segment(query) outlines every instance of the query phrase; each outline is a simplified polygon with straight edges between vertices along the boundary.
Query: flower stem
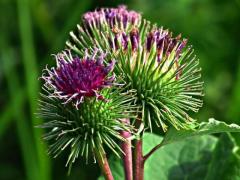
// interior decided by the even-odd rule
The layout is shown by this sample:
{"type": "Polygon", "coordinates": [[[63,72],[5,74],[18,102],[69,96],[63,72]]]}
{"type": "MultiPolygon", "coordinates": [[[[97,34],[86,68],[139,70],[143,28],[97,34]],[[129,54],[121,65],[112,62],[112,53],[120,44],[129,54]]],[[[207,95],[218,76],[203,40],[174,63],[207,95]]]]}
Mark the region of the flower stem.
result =
{"type": "Polygon", "coordinates": [[[144,178],[144,160],[142,150],[142,139],[138,139],[140,140],[136,140],[135,144],[134,155],[134,161],[135,159],[134,168],[134,180],[143,180],[144,178]]]}
{"type": "Polygon", "coordinates": [[[95,152],[96,158],[103,174],[103,176],[104,176],[106,180],[114,180],[114,178],[113,178],[111,170],[109,165],[108,162],[106,155],[103,153],[97,152],[97,149],[95,152]]]}
{"type": "Polygon", "coordinates": [[[139,117],[136,119],[135,126],[139,131],[139,137],[135,140],[134,147],[134,180],[143,180],[144,178],[144,162],[142,146],[143,140],[143,132],[141,131],[142,121],[140,117],[139,117]]]}
{"type": "Polygon", "coordinates": [[[155,152],[163,145],[161,143],[157,145],[153,148],[152,147],[152,151],[151,149],[144,157],[143,156],[144,162],[155,152]]]}
{"type": "MultiPolygon", "coordinates": [[[[124,153],[123,158],[124,168],[125,176],[125,180],[131,180],[133,179],[132,174],[133,176],[132,163],[132,149],[131,145],[132,147],[131,140],[129,138],[131,137],[131,133],[127,131],[121,131],[120,133],[123,138],[127,139],[126,141],[122,143],[121,147],[124,153]]],[[[129,119],[122,119],[122,122],[127,124],[131,124],[130,123],[129,119]]]]}

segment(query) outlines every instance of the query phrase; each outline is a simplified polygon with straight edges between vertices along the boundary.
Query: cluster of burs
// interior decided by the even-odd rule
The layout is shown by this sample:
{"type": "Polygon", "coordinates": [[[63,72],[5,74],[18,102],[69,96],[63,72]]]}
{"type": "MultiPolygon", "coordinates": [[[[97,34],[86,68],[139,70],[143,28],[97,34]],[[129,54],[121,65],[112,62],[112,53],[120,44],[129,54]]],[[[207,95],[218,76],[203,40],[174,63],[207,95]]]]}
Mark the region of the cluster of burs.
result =
{"type": "Polygon", "coordinates": [[[93,162],[97,160],[103,161],[106,152],[112,152],[119,156],[121,155],[120,143],[127,140],[120,132],[128,132],[132,139],[140,138],[145,131],[151,132],[156,130],[160,133],[165,133],[170,126],[179,129],[188,129],[193,127],[197,122],[189,116],[189,112],[197,112],[202,105],[202,92],[203,84],[200,73],[199,62],[195,57],[192,47],[187,45],[187,40],[181,37],[181,35],[175,36],[170,31],[151,23],[142,17],[140,13],[129,10],[124,5],[116,8],[101,8],[94,11],[85,13],[76,28],[70,32],[69,39],[66,43],[66,50],[55,55],[56,67],[47,67],[43,72],[41,78],[43,82],[39,111],[39,115],[46,120],[40,127],[47,129],[44,138],[49,144],[49,153],[55,157],[59,155],[64,149],[68,149],[69,153],[67,165],[71,165],[79,156],[83,156],[86,161],[93,162]]]}

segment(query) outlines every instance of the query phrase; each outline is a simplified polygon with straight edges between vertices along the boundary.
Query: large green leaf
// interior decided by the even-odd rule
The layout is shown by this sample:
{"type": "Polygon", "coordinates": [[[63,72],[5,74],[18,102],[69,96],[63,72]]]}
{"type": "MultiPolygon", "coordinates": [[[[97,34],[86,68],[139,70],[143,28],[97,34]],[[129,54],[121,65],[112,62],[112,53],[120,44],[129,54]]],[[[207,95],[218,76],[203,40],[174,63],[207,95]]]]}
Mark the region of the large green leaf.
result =
{"type": "Polygon", "coordinates": [[[230,134],[222,134],[220,139],[219,140],[213,153],[213,156],[208,173],[207,174],[206,180],[222,179],[223,180],[240,180],[240,158],[235,151],[239,150],[234,139],[230,134]]]}
{"type": "Polygon", "coordinates": [[[212,118],[210,118],[208,122],[203,122],[198,125],[195,129],[196,130],[177,130],[174,128],[170,128],[167,132],[161,144],[164,145],[172,143],[183,140],[190,137],[202,135],[217,133],[226,132],[240,132],[240,126],[235,124],[227,124],[224,122],[216,120],[212,118]]]}
{"type": "MultiPolygon", "coordinates": [[[[191,138],[184,141],[168,145],[161,148],[155,153],[146,161],[145,168],[145,174],[144,176],[145,180],[153,180],[157,179],[166,180],[184,179],[188,179],[201,180],[205,177],[209,163],[211,159],[211,154],[217,142],[217,138],[213,136],[207,135],[208,136],[203,136],[191,138]]],[[[145,133],[143,141],[143,150],[145,155],[152,148],[158,144],[162,139],[162,137],[149,133],[145,133]]],[[[110,160],[110,164],[114,178],[118,180],[124,180],[124,175],[121,160],[111,156],[110,160]]],[[[102,177],[98,179],[102,179],[102,177]]]]}
{"type": "MultiPolygon", "coordinates": [[[[208,165],[211,159],[211,154],[217,142],[217,138],[213,136],[205,135],[207,136],[203,136],[191,138],[184,141],[173,144],[168,145],[161,148],[157,151],[146,161],[145,168],[145,180],[159,179],[164,180],[191,179],[198,180],[202,180],[205,176],[206,172],[208,168],[208,165]]],[[[159,136],[151,134],[146,134],[144,137],[144,147],[143,149],[145,154],[161,140],[159,136]]]]}

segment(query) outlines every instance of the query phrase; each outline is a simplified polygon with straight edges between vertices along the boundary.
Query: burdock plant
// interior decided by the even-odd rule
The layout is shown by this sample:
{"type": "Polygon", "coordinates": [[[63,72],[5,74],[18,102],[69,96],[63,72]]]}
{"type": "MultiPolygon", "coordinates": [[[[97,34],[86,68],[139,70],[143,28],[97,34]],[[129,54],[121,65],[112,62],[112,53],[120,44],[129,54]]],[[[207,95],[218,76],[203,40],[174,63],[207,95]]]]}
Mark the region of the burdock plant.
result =
{"type": "Polygon", "coordinates": [[[160,28],[141,18],[141,15],[135,12],[127,11],[125,7],[121,6],[120,7],[111,9],[105,8],[86,13],[81,24],[77,26],[77,30],[70,32],[70,39],[67,43],[68,47],[80,55],[84,54],[84,47],[88,44],[93,49],[96,44],[99,48],[108,50],[111,57],[117,60],[115,70],[116,76],[123,76],[124,81],[128,84],[128,89],[136,89],[136,104],[139,108],[136,119],[132,119],[131,123],[139,132],[135,139],[135,146],[134,150],[135,160],[135,177],[139,176],[143,177],[143,161],[146,161],[142,155],[142,136],[145,131],[151,131],[154,125],[161,128],[158,132],[166,132],[169,125],[177,129],[188,129],[194,127],[195,120],[188,115],[187,111],[192,111],[197,112],[202,105],[201,95],[202,97],[202,83],[200,74],[201,68],[198,67],[199,62],[195,57],[191,46],[187,46],[187,40],[181,38],[181,35],[174,37],[170,31],[160,28]]]}
{"type": "Polygon", "coordinates": [[[115,155],[123,157],[125,175],[125,179],[130,180],[134,179],[139,180],[144,179],[144,163],[161,145],[157,145],[147,154],[143,156],[142,149],[143,134],[147,131],[151,133],[157,128],[154,132],[163,135],[171,128],[181,132],[186,129],[193,133],[200,127],[198,122],[190,116],[188,112],[197,112],[202,105],[203,85],[200,72],[199,61],[194,54],[192,47],[187,45],[187,39],[182,38],[180,34],[174,37],[173,33],[147,21],[137,12],[127,10],[125,6],[120,6],[116,8],[101,8],[83,15],[82,20],[75,30],[70,32],[70,37],[66,44],[68,49],[56,55],[56,67],[46,68],[43,72],[42,78],[44,82],[40,103],[40,115],[47,120],[41,127],[49,130],[43,137],[50,142],[49,153],[56,157],[65,149],[69,147],[70,151],[66,165],[74,163],[77,157],[82,156],[88,161],[98,162],[106,179],[113,179],[106,155],[106,148],[111,150],[115,155]]]}

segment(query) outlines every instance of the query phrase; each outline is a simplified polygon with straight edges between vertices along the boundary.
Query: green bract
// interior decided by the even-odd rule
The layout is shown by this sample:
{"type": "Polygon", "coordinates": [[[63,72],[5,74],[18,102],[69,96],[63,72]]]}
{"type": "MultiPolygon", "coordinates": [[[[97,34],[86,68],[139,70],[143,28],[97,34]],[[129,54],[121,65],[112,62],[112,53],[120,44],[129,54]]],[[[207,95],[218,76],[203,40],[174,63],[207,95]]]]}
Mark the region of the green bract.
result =
{"type": "Polygon", "coordinates": [[[92,16],[90,21],[83,20],[75,31],[70,32],[70,39],[66,42],[67,46],[78,54],[83,55],[85,46],[92,50],[96,47],[108,51],[108,56],[117,60],[114,72],[118,76],[123,76],[124,80],[127,84],[129,89],[135,89],[137,94],[137,105],[141,110],[138,116],[144,124],[145,128],[152,130],[153,123],[160,127],[165,131],[169,125],[179,129],[188,129],[194,127],[195,120],[188,115],[188,111],[192,111],[197,112],[202,105],[202,101],[200,97],[203,96],[203,83],[201,79],[199,64],[199,60],[197,60],[191,47],[186,47],[187,39],[181,39],[181,36],[173,37],[171,32],[150,24],[147,20],[139,18],[134,24],[130,21],[124,21],[120,18],[112,16],[114,24],[109,23],[108,15],[100,17],[102,12],[108,12],[107,9],[101,9],[98,17],[92,16]],[[99,18],[101,23],[99,24],[99,18]]]}
{"type": "Polygon", "coordinates": [[[135,112],[136,108],[131,104],[134,99],[133,93],[122,93],[118,90],[114,89],[106,89],[101,92],[104,96],[106,100],[99,100],[96,98],[86,98],[84,103],[82,103],[78,109],[71,104],[64,104],[58,97],[51,97],[51,93],[46,90],[44,94],[41,94],[40,107],[40,116],[48,121],[39,127],[49,129],[49,132],[44,135],[44,139],[50,142],[49,153],[55,157],[59,155],[64,149],[69,148],[71,151],[68,157],[67,164],[72,164],[78,156],[84,156],[88,160],[91,156],[95,161],[95,154],[96,152],[101,156],[105,155],[105,148],[108,147],[118,156],[121,149],[117,143],[117,141],[123,141],[127,140],[120,136],[120,131],[125,130],[123,131],[132,132],[134,127],[121,122],[121,118],[134,118],[131,112],[135,112]]]}

